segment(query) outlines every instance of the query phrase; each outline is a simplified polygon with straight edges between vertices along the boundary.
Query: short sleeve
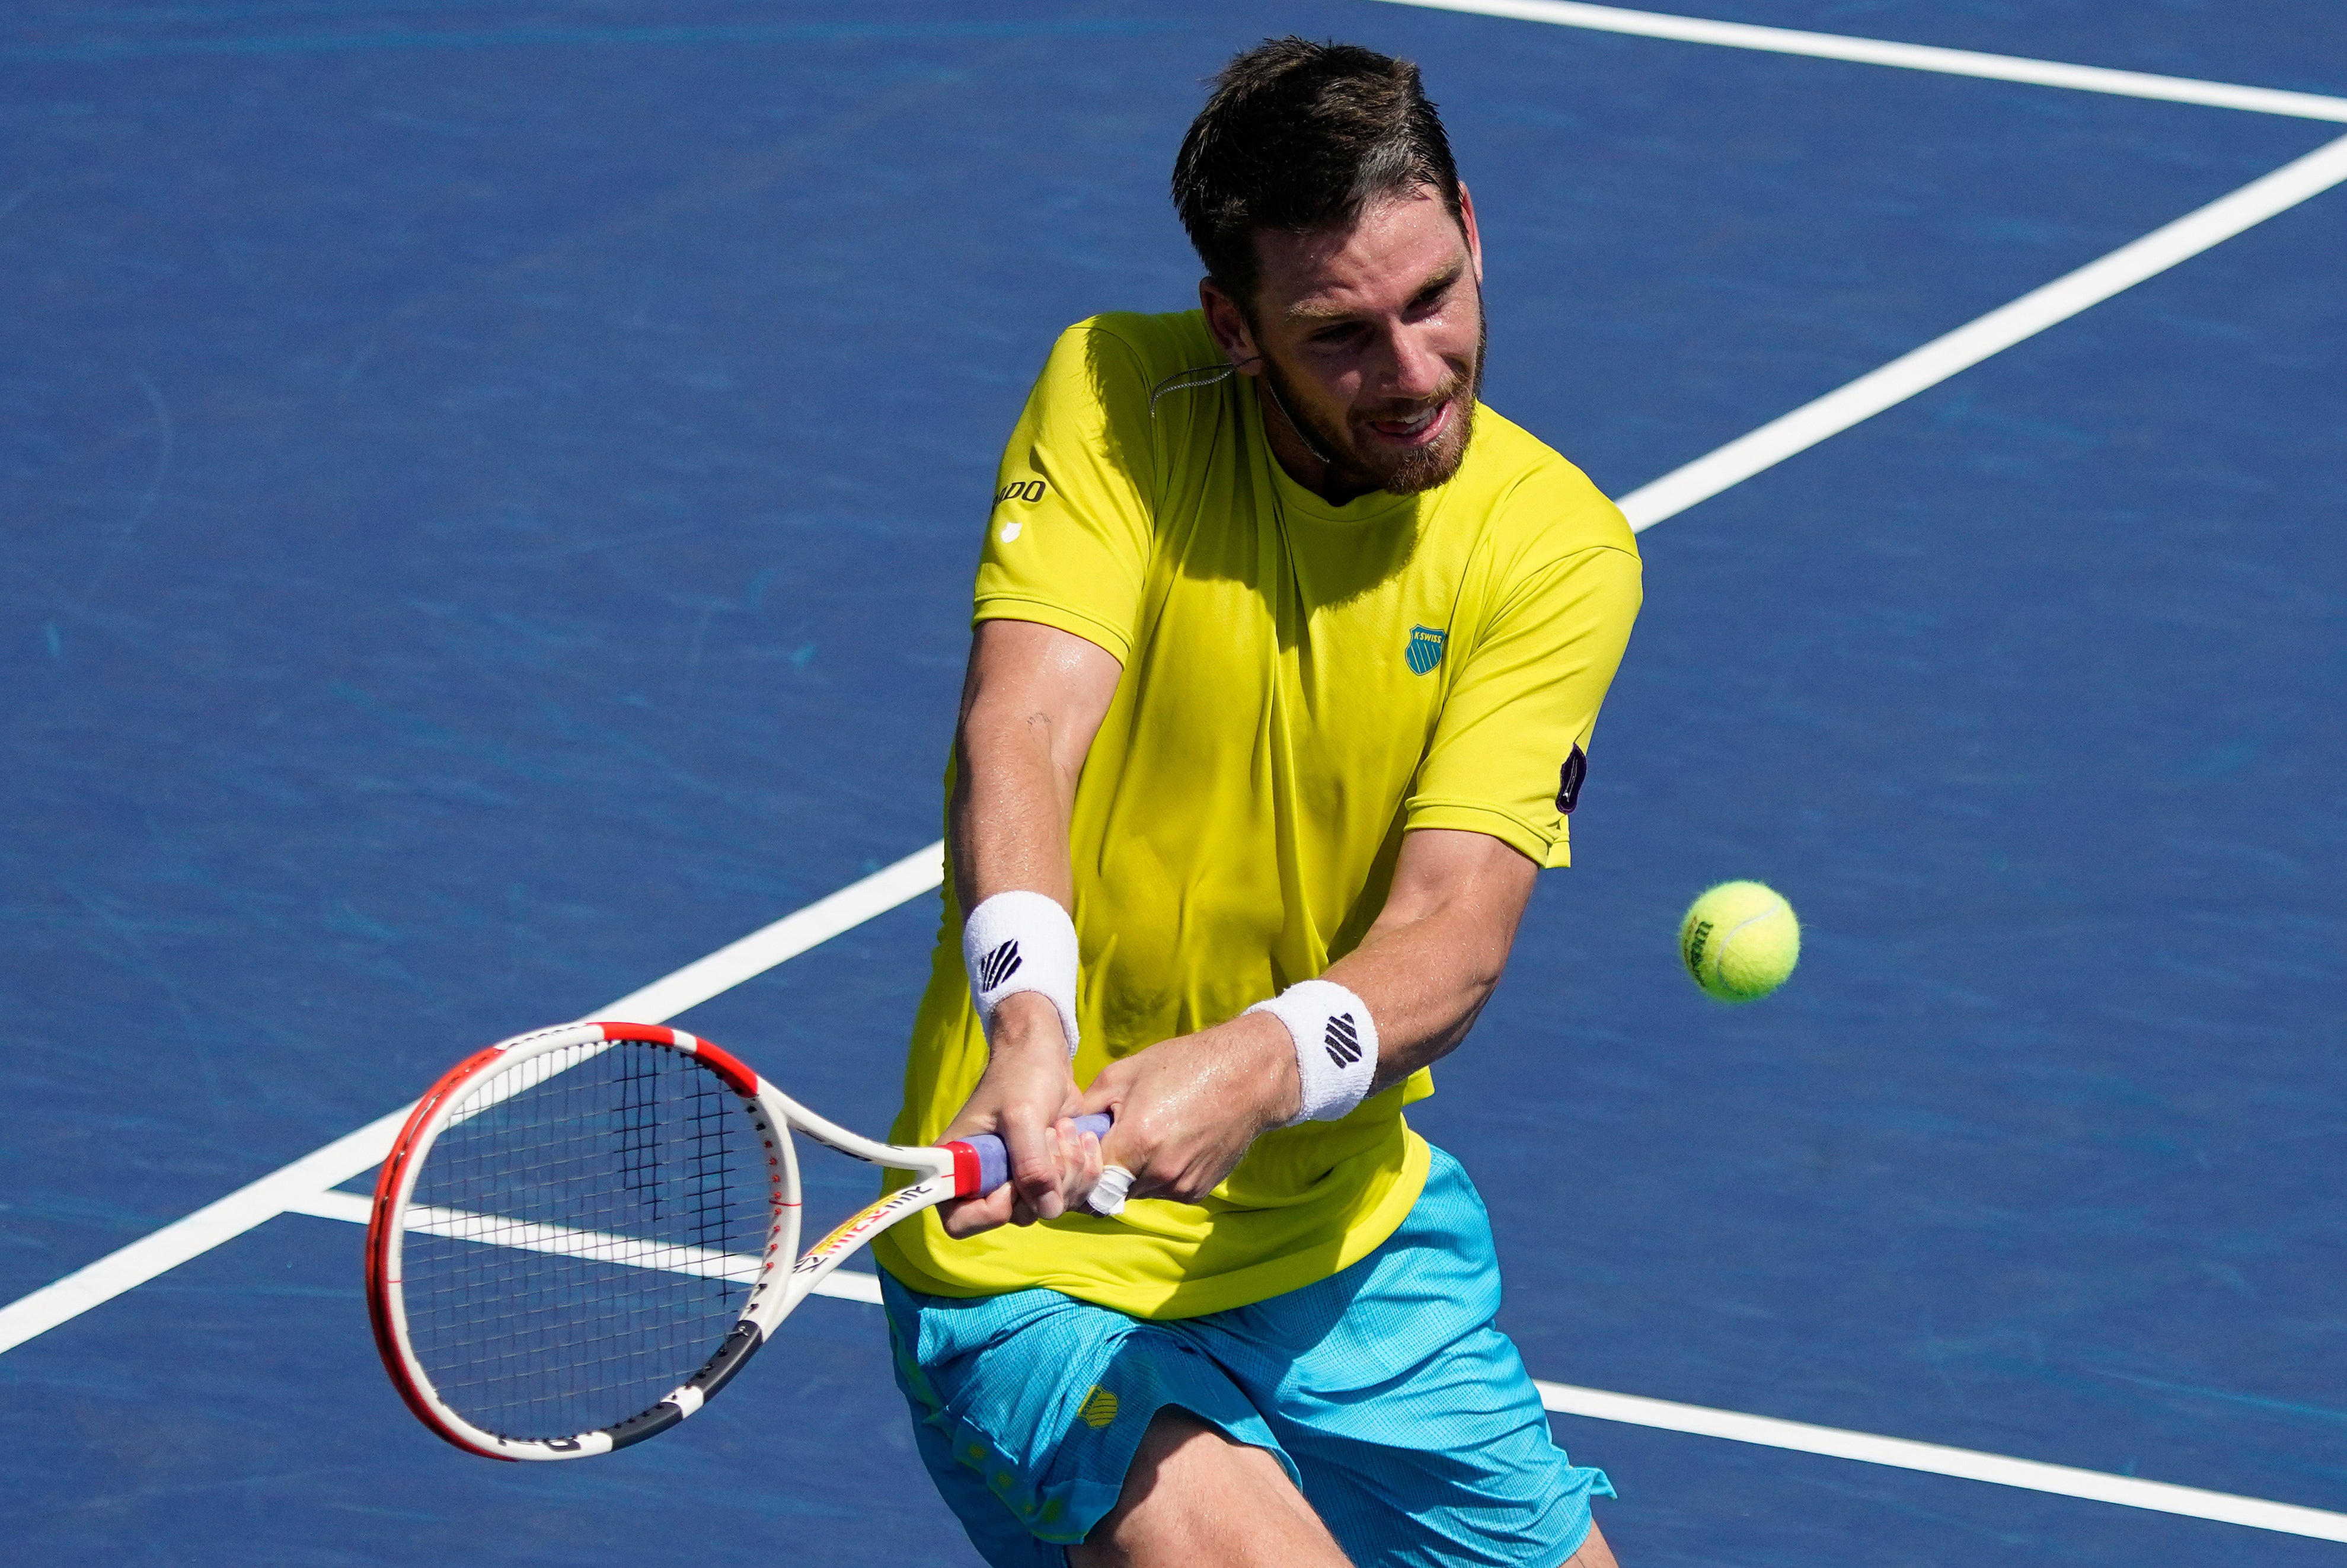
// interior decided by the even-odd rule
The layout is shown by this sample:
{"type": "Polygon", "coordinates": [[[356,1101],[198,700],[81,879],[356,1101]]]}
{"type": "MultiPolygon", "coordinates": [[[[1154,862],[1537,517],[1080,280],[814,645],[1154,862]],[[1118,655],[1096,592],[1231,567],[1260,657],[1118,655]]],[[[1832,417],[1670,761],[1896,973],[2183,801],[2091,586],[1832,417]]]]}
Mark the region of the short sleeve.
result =
{"type": "Polygon", "coordinates": [[[1150,554],[1156,488],[1144,371],[1135,352],[1112,333],[1090,321],[1071,328],[1057,341],[1003,453],[976,583],[974,620],[1006,619],[1039,621],[1084,638],[1129,663],[1150,554]]]}
{"type": "Polygon", "coordinates": [[[1570,864],[1566,820],[1575,803],[1598,711],[1622,659],[1642,596],[1640,561],[1634,548],[1598,546],[1578,550],[1528,575],[1509,591],[1454,679],[1406,811],[1406,828],[1460,828],[1498,836],[1545,867],[1570,864]]]}

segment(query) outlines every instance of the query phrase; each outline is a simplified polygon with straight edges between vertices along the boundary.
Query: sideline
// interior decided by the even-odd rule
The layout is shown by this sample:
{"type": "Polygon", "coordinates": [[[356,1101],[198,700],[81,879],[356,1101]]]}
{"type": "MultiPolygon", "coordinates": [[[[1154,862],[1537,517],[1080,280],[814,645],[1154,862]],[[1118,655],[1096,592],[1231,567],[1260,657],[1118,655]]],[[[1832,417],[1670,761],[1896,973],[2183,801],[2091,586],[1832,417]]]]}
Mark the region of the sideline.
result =
{"type": "Polygon", "coordinates": [[[2320,120],[2347,122],[2347,98],[1936,46],[1720,21],[1563,0],[1383,0],[1391,4],[1653,38],[1864,64],[2320,120]]]}

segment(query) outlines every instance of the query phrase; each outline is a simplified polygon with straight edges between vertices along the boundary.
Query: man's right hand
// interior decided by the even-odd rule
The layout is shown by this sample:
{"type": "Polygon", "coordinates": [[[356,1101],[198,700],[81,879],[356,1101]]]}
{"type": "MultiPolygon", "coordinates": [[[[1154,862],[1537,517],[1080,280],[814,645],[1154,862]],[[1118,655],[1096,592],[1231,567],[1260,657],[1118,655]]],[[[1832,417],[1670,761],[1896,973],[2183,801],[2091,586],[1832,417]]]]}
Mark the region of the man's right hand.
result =
{"type": "Polygon", "coordinates": [[[1048,999],[1031,991],[1005,997],[997,1009],[988,1068],[968,1102],[939,1141],[948,1141],[992,1132],[1005,1142],[1011,1180],[991,1195],[948,1202],[937,1210],[948,1236],[969,1236],[1007,1223],[1023,1225],[1057,1218],[1096,1184],[1102,1166],[1098,1139],[1071,1126],[1081,1098],[1071,1074],[1069,1051],[1057,1010],[1048,999]]]}

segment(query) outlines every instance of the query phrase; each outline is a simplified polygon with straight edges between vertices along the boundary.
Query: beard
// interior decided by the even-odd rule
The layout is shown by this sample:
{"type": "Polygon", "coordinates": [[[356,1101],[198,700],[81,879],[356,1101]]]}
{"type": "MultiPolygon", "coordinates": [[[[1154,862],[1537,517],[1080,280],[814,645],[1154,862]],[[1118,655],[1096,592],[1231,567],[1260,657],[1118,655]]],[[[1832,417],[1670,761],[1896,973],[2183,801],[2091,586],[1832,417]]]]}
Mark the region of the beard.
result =
{"type": "Polygon", "coordinates": [[[1353,425],[1337,427],[1304,396],[1297,384],[1269,352],[1263,354],[1262,364],[1277,408],[1314,453],[1347,481],[1363,487],[1398,495],[1418,494],[1447,483],[1457,473],[1471,442],[1488,333],[1478,296],[1479,333],[1474,359],[1464,374],[1453,374],[1432,396],[1401,410],[1377,411],[1353,425]],[[1369,445],[1357,427],[1369,419],[1404,415],[1448,401],[1454,405],[1449,427],[1433,446],[1399,453],[1383,452],[1369,445]]]}

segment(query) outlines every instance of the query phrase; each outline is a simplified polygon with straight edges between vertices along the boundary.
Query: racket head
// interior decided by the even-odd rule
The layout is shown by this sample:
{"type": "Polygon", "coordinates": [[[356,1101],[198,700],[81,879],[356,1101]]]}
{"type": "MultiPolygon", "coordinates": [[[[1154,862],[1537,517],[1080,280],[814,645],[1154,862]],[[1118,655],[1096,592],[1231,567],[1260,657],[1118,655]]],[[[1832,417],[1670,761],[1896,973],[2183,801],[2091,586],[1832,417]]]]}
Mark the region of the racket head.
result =
{"type": "Polygon", "coordinates": [[[480,1050],[451,1070],[418,1102],[379,1173],[367,1241],[366,1296],[379,1350],[392,1379],[417,1418],[452,1444],[485,1457],[529,1461],[591,1457],[644,1440],[690,1415],[742,1368],[786,1310],[799,1227],[799,1180],[787,1122],[748,1068],[710,1043],[661,1026],[592,1021],[532,1032],[480,1050]]]}

